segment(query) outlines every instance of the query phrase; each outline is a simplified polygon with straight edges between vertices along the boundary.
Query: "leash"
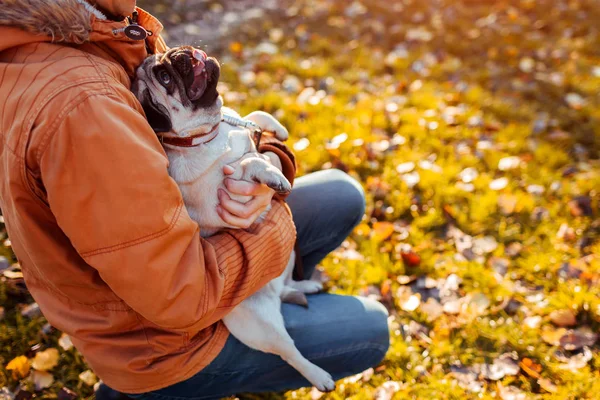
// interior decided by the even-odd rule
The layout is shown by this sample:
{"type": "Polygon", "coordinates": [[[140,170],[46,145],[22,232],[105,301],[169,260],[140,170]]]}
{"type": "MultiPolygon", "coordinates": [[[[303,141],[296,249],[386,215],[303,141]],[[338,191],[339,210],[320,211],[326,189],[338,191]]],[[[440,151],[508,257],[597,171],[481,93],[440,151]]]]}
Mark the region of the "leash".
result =
{"type": "Polygon", "coordinates": [[[253,122],[248,120],[244,120],[228,114],[223,114],[222,121],[227,123],[233,126],[238,126],[246,128],[253,132],[253,139],[257,148],[259,147],[263,132],[259,125],[253,122]]]}
{"type": "MultiPolygon", "coordinates": [[[[173,146],[182,147],[194,147],[208,143],[214,139],[218,134],[217,130],[220,124],[219,122],[207,132],[185,137],[172,137],[160,136],[161,143],[173,146]],[[213,137],[206,141],[197,140],[210,135],[214,133],[213,137]]],[[[241,119],[231,115],[223,114],[221,121],[233,126],[239,126],[251,130],[253,133],[253,140],[257,148],[259,147],[262,136],[262,129],[255,123],[251,121],[241,119]]]]}

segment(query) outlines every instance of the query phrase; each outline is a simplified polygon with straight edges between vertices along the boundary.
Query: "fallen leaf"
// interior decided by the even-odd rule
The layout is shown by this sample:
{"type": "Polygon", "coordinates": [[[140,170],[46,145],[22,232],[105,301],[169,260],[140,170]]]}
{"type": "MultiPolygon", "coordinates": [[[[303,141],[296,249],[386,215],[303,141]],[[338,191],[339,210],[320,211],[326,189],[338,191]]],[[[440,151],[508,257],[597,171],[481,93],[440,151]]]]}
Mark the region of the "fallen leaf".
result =
{"type": "Polygon", "coordinates": [[[506,216],[510,215],[514,213],[517,205],[518,200],[516,196],[511,194],[503,194],[498,197],[498,206],[502,214],[506,215],[506,216]]]}
{"type": "Polygon", "coordinates": [[[426,302],[422,303],[420,307],[420,311],[426,315],[428,321],[432,321],[438,318],[444,313],[444,309],[438,301],[431,296],[426,302]]]}
{"type": "Polygon", "coordinates": [[[73,344],[70,338],[70,336],[64,333],[63,333],[60,338],[59,337],[58,343],[62,349],[63,348],[66,351],[71,350],[69,349],[73,348],[73,344]]]}
{"type": "Polygon", "coordinates": [[[31,379],[34,384],[35,390],[38,391],[42,390],[51,386],[54,381],[54,377],[51,373],[44,371],[33,371],[31,374],[31,379]]]}
{"type": "Polygon", "coordinates": [[[18,356],[12,360],[7,364],[6,369],[12,371],[13,377],[17,379],[25,378],[29,373],[30,369],[30,364],[28,358],[25,356],[18,356]]]}
{"type": "Polygon", "coordinates": [[[585,346],[582,351],[577,354],[570,356],[561,351],[555,352],[555,358],[564,364],[559,366],[560,369],[571,370],[569,371],[574,372],[586,366],[591,359],[592,359],[593,355],[589,347],[585,346]]]}
{"type": "Polygon", "coordinates": [[[406,266],[414,267],[418,266],[420,264],[421,260],[420,256],[413,251],[411,250],[412,251],[405,252],[401,252],[401,257],[406,266]]]}
{"type": "Polygon", "coordinates": [[[400,304],[402,310],[409,312],[411,312],[415,310],[419,307],[421,301],[420,300],[420,294],[414,294],[400,304]]]}
{"type": "Polygon", "coordinates": [[[564,336],[560,338],[559,345],[565,349],[570,351],[575,350],[581,349],[585,346],[593,346],[598,338],[598,334],[587,330],[581,329],[567,331],[564,336]]]}
{"type": "Polygon", "coordinates": [[[561,338],[567,334],[567,330],[564,328],[558,328],[560,329],[552,330],[550,329],[542,331],[541,336],[544,341],[545,342],[553,346],[559,346],[561,338]]]}
{"type": "Polygon", "coordinates": [[[544,378],[538,378],[537,382],[543,389],[550,393],[555,393],[558,391],[558,387],[548,379],[544,378]]]}
{"type": "Polygon", "coordinates": [[[375,400],[391,400],[395,393],[402,389],[403,384],[395,381],[387,381],[380,386],[375,390],[374,397],[375,400]]]}
{"type": "Polygon", "coordinates": [[[523,321],[524,325],[531,329],[535,329],[539,327],[542,321],[542,317],[540,316],[529,316],[531,317],[526,317],[523,321]]]}
{"type": "Polygon", "coordinates": [[[315,387],[313,387],[310,392],[310,394],[311,400],[319,400],[324,394],[324,393],[320,391],[315,387]]]}
{"type": "Polygon", "coordinates": [[[3,274],[6,278],[11,279],[22,279],[23,277],[23,273],[20,271],[8,269],[7,269],[3,271],[3,274]]]}
{"type": "Polygon", "coordinates": [[[294,150],[297,151],[302,151],[309,147],[310,143],[309,139],[305,138],[303,138],[299,140],[293,145],[294,150]]]}
{"type": "Polygon", "coordinates": [[[96,376],[91,370],[86,370],[79,374],[79,379],[84,383],[89,386],[93,386],[97,381],[97,377],[96,376]]]}
{"type": "Polygon", "coordinates": [[[499,170],[504,171],[512,170],[518,168],[521,162],[521,158],[514,156],[510,156],[512,157],[506,157],[499,160],[498,167],[499,170]]]}
{"type": "Polygon", "coordinates": [[[382,222],[378,221],[373,224],[373,232],[375,240],[381,241],[385,240],[393,234],[394,230],[394,224],[390,222],[384,221],[382,222]]]}
{"type": "Polygon", "coordinates": [[[73,400],[77,399],[77,394],[69,388],[63,387],[58,393],[58,400],[73,400]]]}
{"type": "Polygon", "coordinates": [[[523,358],[519,364],[519,365],[528,376],[535,378],[540,378],[540,373],[542,370],[542,366],[539,364],[537,364],[532,360],[528,358],[523,358]]]}
{"type": "Polygon", "coordinates": [[[497,191],[506,188],[509,182],[507,178],[503,177],[494,180],[490,182],[489,187],[492,191],[493,190],[497,191]]]}
{"type": "Polygon", "coordinates": [[[499,381],[497,385],[499,397],[503,400],[527,400],[527,394],[518,388],[514,386],[510,386],[504,387],[499,381]]]}
{"type": "Polygon", "coordinates": [[[37,352],[31,364],[34,369],[40,371],[47,371],[55,367],[58,363],[59,358],[59,354],[58,350],[54,348],[51,348],[44,351],[37,352]]]}
{"type": "Polygon", "coordinates": [[[556,325],[560,327],[574,326],[577,322],[575,313],[569,309],[565,309],[563,310],[556,310],[551,312],[549,316],[552,322],[556,325]]]}

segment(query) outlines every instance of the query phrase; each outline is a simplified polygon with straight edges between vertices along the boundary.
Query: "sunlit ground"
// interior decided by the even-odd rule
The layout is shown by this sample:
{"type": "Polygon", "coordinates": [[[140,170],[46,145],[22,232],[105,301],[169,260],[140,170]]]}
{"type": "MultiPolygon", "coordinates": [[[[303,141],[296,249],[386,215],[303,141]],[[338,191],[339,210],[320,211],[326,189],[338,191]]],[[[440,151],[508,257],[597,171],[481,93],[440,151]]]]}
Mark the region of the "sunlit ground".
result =
{"type": "MultiPolygon", "coordinates": [[[[227,105],[244,113],[260,108],[274,114],[288,127],[302,174],[324,168],[342,168],[363,183],[369,201],[365,218],[346,243],[323,263],[323,276],[329,291],[374,296],[389,307],[392,345],[385,362],[373,370],[339,382],[336,391],[321,398],[387,399],[593,399],[600,393],[600,358],[596,342],[600,319],[600,195],[600,145],[600,7],[597,1],[473,1],[371,1],[367,2],[295,0],[255,7],[263,2],[175,2],[144,1],[140,3],[163,18],[171,45],[192,43],[219,57],[223,65],[221,90],[227,105]]],[[[0,330],[0,385],[14,389],[19,382],[34,393],[33,384],[6,370],[8,362],[21,355],[33,358],[32,345],[58,349],[58,364],[48,371],[55,381],[36,395],[51,399],[64,385],[84,397],[92,395],[93,376],[78,376],[88,368],[75,350],[57,342],[60,332],[41,332],[46,320],[21,316],[21,305],[33,302],[9,274],[0,286],[0,303],[6,310],[0,330]]],[[[320,398],[321,393],[305,389],[294,392],[252,397],[320,398]]],[[[10,257],[10,246],[4,245],[5,256],[10,257]]]]}

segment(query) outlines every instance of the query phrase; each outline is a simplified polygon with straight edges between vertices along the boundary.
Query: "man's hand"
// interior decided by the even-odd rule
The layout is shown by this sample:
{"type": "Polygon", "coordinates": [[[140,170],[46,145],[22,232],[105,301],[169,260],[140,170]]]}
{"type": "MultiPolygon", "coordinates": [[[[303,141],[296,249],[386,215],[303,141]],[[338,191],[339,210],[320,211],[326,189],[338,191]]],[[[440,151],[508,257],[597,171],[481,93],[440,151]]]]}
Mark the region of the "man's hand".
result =
{"type": "MultiPolygon", "coordinates": [[[[243,229],[249,228],[266,209],[270,205],[272,198],[275,193],[273,190],[264,184],[254,183],[226,178],[224,184],[228,191],[234,194],[248,196],[252,196],[252,199],[246,203],[242,203],[232,199],[225,190],[219,189],[218,196],[220,204],[217,207],[217,212],[223,221],[230,225],[243,229]]],[[[270,159],[272,164],[281,170],[281,162],[275,153],[267,152],[263,154],[270,159]]],[[[235,173],[235,168],[227,164],[223,169],[224,175],[231,175],[235,173]]]]}

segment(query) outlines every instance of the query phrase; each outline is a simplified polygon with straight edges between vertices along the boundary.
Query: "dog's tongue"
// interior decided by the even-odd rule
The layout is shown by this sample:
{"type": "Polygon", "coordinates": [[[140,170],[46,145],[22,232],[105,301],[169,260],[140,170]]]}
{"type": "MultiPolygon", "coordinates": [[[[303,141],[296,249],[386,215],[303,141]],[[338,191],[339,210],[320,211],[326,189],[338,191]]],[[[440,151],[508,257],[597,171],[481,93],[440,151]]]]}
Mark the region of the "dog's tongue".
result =
{"type": "Polygon", "coordinates": [[[193,67],[194,79],[188,90],[188,96],[190,100],[195,101],[199,99],[203,94],[207,86],[207,76],[206,72],[204,68],[207,55],[203,50],[194,49],[193,54],[193,67]]]}

